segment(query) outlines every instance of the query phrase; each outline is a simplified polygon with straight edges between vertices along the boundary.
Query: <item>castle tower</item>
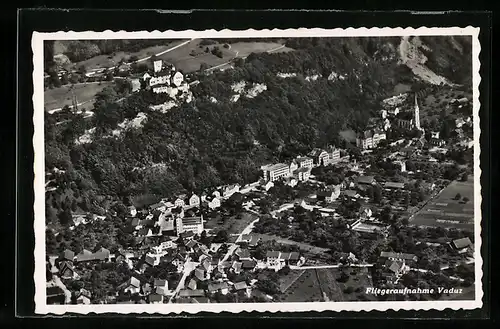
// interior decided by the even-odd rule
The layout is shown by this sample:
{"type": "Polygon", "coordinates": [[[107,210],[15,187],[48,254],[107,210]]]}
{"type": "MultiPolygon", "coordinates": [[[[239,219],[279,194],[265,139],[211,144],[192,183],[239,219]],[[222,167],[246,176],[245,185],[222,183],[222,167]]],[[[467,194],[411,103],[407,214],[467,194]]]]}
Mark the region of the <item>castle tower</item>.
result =
{"type": "Polygon", "coordinates": [[[417,94],[415,94],[415,100],[414,117],[414,122],[415,128],[419,129],[419,130],[421,129],[420,124],[420,119],[419,108],[417,98],[417,94]]]}

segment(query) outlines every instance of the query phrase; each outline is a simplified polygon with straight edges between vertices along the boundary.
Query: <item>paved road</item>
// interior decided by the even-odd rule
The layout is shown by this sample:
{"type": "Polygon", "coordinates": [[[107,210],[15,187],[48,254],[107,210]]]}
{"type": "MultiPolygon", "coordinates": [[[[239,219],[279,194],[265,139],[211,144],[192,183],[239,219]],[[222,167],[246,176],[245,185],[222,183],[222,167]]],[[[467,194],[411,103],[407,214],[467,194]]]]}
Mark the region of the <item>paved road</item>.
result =
{"type": "Polygon", "coordinates": [[[186,279],[196,267],[199,263],[193,262],[191,262],[189,255],[184,265],[183,275],[182,276],[175,290],[173,295],[169,298],[169,303],[171,303],[173,299],[177,296],[180,290],[184,288],[186,279]]]}
{"type": "Polygon", "coordinates": [[[57,286],[61,288],[64,291],[65,295],[65,304],[71,304],[71,293],[60,279],[57,275],[53,275],[53,279],[56,285],[57,286]]]}
{"type": "MultiPolygon", "coordinates": [[[[260,219],[257,219],[253,221],[243,229],[236,240],[237,241],[241,239],[242,235],[250,234],[251,233],[255,223],[260,219]]],[[[238,248],[238,244],[234,244],[229,247],[227,252],[219,263],[221,263],[227,260],[234,252],[238,248]]]]}
{"type": "Polygon", "coordinates": [[[294,265],[289,266],[291,270],[303,270],[322,269],[328,269],[344,267],[371,267],[375,264],[351,264],[347,265],[339,264],[336,264],[332,265],[324,265],[304,266],[292,266],[294,265]]]}
{"type": "MultiPolygon", "coordinates": [[[[185,45],[194,40],[196,39],[194,38],[189,40],[188,40],[179,44],[168,49],[155,54],[150,56],[147,56],[143,58],[137,60],[136,62],[141,62],[145,61],[149,59],[153,56],[155,56],[157,57],[174,50],[185,45]]],[[[91,72],[97,72],[102,71],[105,69],[103,68],[95,68],[97,69],[93,69],[87,70],[91,72]]],[[[107,68],[109,69],[113,69],[117,67],[115,66],[111,67],[107,68]]]]}
{"type": "MultiPolygon", "coordinates": [[[[55,109],[54,109],[47,111],[47,113],[52,114],[56,112],[58,112],[62,110],[64,108],[57,108],[55,109]]],[[[89,100],[84,102],[78,103],[77,102],[77,107],[81,106],[87,103],[91,102],[91,100],[89,100]]],[[[73,108],[73,105],[68,105],[68,106],[70,109],[73,108]]]]}
{"type": "MultiPolygon", "coordinates": [[[[231,60],[216,66],[208,68],[204,71],[211,71],[224,66],[228,65],[234,60],[237,58],[238,58],[239,52],[240,51],[236,51],[235,54],[235,55],[231,60]]],[[[276,51],[285,47],[285,45],[282,45],[278,47],[267,51],[267,53],[270,53],[276,51]]],[[[249,56],[243,56],[242,59],[245,59],[249,56]]]]}

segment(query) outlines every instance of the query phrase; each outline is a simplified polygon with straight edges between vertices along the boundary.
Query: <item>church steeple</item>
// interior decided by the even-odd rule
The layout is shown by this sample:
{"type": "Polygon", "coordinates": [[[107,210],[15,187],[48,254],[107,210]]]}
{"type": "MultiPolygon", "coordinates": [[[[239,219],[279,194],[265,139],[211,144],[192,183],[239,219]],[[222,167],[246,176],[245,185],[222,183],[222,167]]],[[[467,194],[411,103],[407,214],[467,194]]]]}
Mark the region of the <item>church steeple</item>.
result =
{"type": "Polygon", "coordinates": [[[417,98],[417,94],[415,92],[415,99],[414,116],[414,122],[415,128],[420,129],[421,129],[420,124],[420,118],[418,102],[417,98]]]}

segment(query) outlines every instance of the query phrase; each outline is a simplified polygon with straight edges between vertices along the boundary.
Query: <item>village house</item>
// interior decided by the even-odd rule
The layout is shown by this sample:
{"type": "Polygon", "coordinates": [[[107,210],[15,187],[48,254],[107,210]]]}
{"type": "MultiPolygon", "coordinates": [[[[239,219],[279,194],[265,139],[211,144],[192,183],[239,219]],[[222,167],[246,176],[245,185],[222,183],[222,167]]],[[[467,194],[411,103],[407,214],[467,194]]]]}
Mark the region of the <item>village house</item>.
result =
{"type": "Polygon", "coordinates": [[[150,304],[162,304],[164,299],[164,296],[159,294],[153,293],[148,296],[148,300],[150,304]]]}
{"type": "Polygon", "coordinates": [[[75,256],[74,252],[68,249],[65,249],[61,254],[60,256],[61,260],[64,260],[72,262],[74,261],[75,256]]]}
{"type": "Polygon", "coordinates": [[[287,177],[285,181],[286,185],[291,186],[289,187],[294,187],[298,184],[298,180],[294,177],[287,177]]]}
{"type": "Polygon", "coordinates": [[[189,199],[189,206],[194,207],[196,207],[200,205],[200,198],[198,195],[194,194],[193,193],[189,199]]]}
{"type": "Polygon", "coordinates": [[[62,278],[67,279],[73,279],[77,277],[77,273],[76,273],[71,261],[62,261],[59,265],[59,272],[62,278]]]}
{"type": "Polygon", "coordinates": [[[341,192],[341,195],[345,198],[347,198],[353,200],[357,199],[361,196],[354,190],[352,190],[348,189],[341,192]]]}
{"type": "Polygon", "coordinates": [[[300,261],[300,254],[297,252],[290,252],[289,255],[288,260],[288,264],[291,265],[298,266],[300,261]]]}
{"type": "Polygon", "coordinates": [[[371,218],[373,214],[372,209],[366,206],[362,206],[360,209],[360,214],[362,218],[367,219],[371,218]]]}
{"type": "Polygon", "coordinates": [[[234,291],[240,291],[244,290],[246,291],[248,287],[247,283],[244,281],[240,281],[242,282],[237,282],[233,284],[234,291]]]}
{"type": "Polygon", "coordinates": [[[279,271],[285,264],[285,259],[281,258],[281,252],[277,251],[267,251],[266,256],[266,265],[267,267],[275,270],[275,271],[279,271]]]}
{"type": "Polygon", "coordinates": [[[337,194],[332,190],[325,190],[323,191],[319,191],[317,194],[317,200],[319,201],[323,201],[329,203],[333,202],[337,197],[338,199],[338,194],[337,194]]]}
{"type": "Polygon", "coordinates": [[[241,187],[239,184],[231,184],[233,185],[226,186],[223,191],[223,196],[224,198],[228,198],[234,194],[235,193],[239,192],[241,187]]]}
{"type": "Polygon", "coordinates": [[[186,195],[182,194],[184,195],[179,195],[175,201],[174,202],[175,207],[185,207],[186,203],[185,204],[186,195]]]}
{"type": "Polygon", "coordinates": [[[209,276],[203,267],[197,267],[194,272],[195,277],[199,280],[202,281],[208,280],[209,276]]]}
{"type": "Polygon", "coordinates": [[[267,191],[273,187],[274,187],[274,183],[271,181],[267,181],[263,179],[260,182],[261,187],[264,191],[268,192],[267,191]]]}
{"type": "Polygon", "coordinates": [[[250,253],[248,249],[242,249],[240,248],[236,250],[235,254],[241,262],[242,261],[246,260],[250,260],[252,259],[250,253]]]}
{"type": "Polygon", "coordinates": [[[224,295],[226,295],[229,291],[229,286],[227,282],[222,282],[218,283],[211,283],[208,285],[208,289],[209,293],[213,293],[220,292],[224,295]]]}
{"type": "Polygon", "coordinates": [[[294,174],[294,173],[299,167],[298,163],[295,158],[291,163],[289,168],[290,174],[294,174]]]}
{"type": "Polygon", "coordinates": [[[330,155],[324,150],[318,148],[314,148],[308,155],[313,159],[314,166],[326,166],[330,164],[330,155]]]}
{"type": "Polygon", "coordinates": [[[91,304],[91,293],[87,290],[83,288],[79,290],[81,291],[76,292],[75,295],[76,299],[76,303],[80,305],[87,305],[91,304]]]}
{"type": "Polygon", "coordinates": [[[219,208],[220,208],[221,204],[221,202],[219,198],[215,197],[208,196],[207,198],[206,196],[205,202],[209,209],[210,208],[212,210],[219,208]]]}
{"type": "Polygon", "coordinates": [[[197,288],[197,283],[195,279],[191,279],[187,285],[187,288],[191,290],[196,290],[197,288]]]}
{"type": "Polygon", "coordinates": [[[220,199],[222,196],[222,195],[221,191],[217,190],[216,190],[214,191],[213,191],[211,195],[216,198],[220,199]]]}
{"type": "Polygon", "coordinates": [[[241,268],[245,271],[254,271],[257,265],[257,262],[254,260],[250,259],[246,259],[242,261],[242,263],[241,268]]]}
{"type": "Polygon", "coordinates": [[[139,293],[141,288],[140,281],[136,278],[132,276],[129,280],[129,281],[124,284],[124,289],[122,290],[126,293],[134,294],[139,293]]]}
{"type": "Polygon", "coordinates": [[[135,206],[129,206],[128,208],[129,214],[131,217],[135,217],[137,214],[137,210],[135,206]]]}
{"type": "Polygon", "coordinates": [[[384,189],[389,191],[392,190],[402,190],[405,188],[405,184],[404,183],[396,182],[385,182],[383,185],[384,189]]]}
{"type": "Polygon", "coordinates": [[[149,282],[147,282],[143,284],[141,290],[141,294],[145,296],[151,294],[153,290],[153,288],[149,282]]]}
{"type": "Polygon", "coordinates": [[[267,166],[263,166],[262,168],[265,180],[273,182],[280,179],[281,178],[285,178],[290,176],[290,168],[288,165],[281,163],[277,164],[267,166]]]}
{"type": "Polygon", "coordinates": [[[393,162],[396,166],[398,166],[401,172],[406,172],[406,162],[401,160],[397,160],[393,162]]]}
{"type": "Polygon", "coordinates": [[[168,295],[169,290],[168,287],[168,282],[167,280],[155,279],[154,282],[154,287],[156,294],[159,294],[164,296],[168,295]]]}
{"type": "Polygon", "coordinates": [[[242,262],[238,261],[234,261],[231,267],[234,273],[239,274],[241,272],[242,268],[242,262]]]}
{"type": "Polygon", "coordinates": [[[363,185],[374,185],[376,182],[374,178],[374,176],[359,176],[357,179],[357,184],[358,186],[363,185]]]}
{"type": "Polygon", "coordinates": [[[183,289],[179,291],[179,297],[205,297],[205,293],[204,290],[200,289],[193,290],[183,289]]]}
{"type": "Polygon", "coordinates": [[[76,259],[74,260],[78,263],[81,262],[102,261],[109,261],[111,257],[110,251],[107,249],[102,247],[101,249],[94,253],[84,249],[80,254],[76,255],[76,259]]]}
{"type": "Polygon", "coordinates": [[[452,241],[449,245],[453,251],[454,251],[459,254],[462,254],[467,252],[473,245],[471,241],[468,237],[464,237],[466,238],[457,239],[452,241]]]}
{"type": "Polygon", "coordinates": [[[405,253],[387,252],[383,251],[380,255],[381,258],[386,258],[392,261],[404,261],[402,262],[408,261],[412,261],[416,262],[418,259],[416,255],[412,254],[405,253]]]}
{"type": "Polygon", "coordinates": [[[389,275],[386,275],[386,280],[390,283],[397,284],[402,275],[406,274],[410,270],[410,266],[406,265],[404,261],[401,261],[387,260],[384,266],[389,272],[389,275]]]}

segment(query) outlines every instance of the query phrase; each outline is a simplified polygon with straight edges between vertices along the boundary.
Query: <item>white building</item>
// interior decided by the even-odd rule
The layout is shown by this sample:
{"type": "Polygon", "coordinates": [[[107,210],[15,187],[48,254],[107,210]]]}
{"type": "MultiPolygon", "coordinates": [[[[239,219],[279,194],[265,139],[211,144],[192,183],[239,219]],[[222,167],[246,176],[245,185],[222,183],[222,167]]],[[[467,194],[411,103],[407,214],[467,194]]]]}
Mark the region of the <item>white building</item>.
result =
{"type": "Polygon", "coordinates": [[[185,195],[180,195],[174,202],[175,207],[184,207],[185,205],[185,201],[184,201],[186,197],[185,195]]]}
{"type": "Polygon", "coordinates": [[[357,147],[364,149],[369,149],[377,147],[380,142],[381,141],[386,139],[386,133],[377,129],[373,129],[375,130],[368,130],[358,135],[356,139],[356,143],[357,147]]]}
{"type": "Polygon", "coordinates": [[[330,147],[329,154],[330,159],[330,163],[336,163],[340,161],[340,149],[338,149],[334,147],[330,147]]]}
{"type": "Polygon", "coordinates": [[[191,194],[193,195],[189,198],[189,205],[193,207],[201,205],[200,204],[200,197],[195,194],[191,194]]]}
{"type": "Polygon", "coordinates": [[[213,210],[219,208],[221,205],[220,199],[216,197],[208,197],[205,199],[205,203],[206,201],[208,207],[213,210]]]}
{"type": "Polygon", "coordinates": [[[285,178],[290,176],[290,167],[286,164],[280,163],[275,165],[265,166],[262,168],[264,173],[264,179],[268,181],[275,181],[281,178],[285,178]]]}
{"type": "Polygon", "coordinates": [[[195,234],[201,235],[204,229],[203,221],[203,217],[204,216],[200,215],[198,216],[179,218],[177,218],[177,235],[180,235],[181,233],[188,232],[192,232],[195,234]]]}
{"type": "Polygon", "coordinates": [[[298,181],[304,182],[309,180],[311,169],[308,167],[302,167],[298,169],[297,169],[294,174],[297,177],[298,181]]]}
{"type": "Polygon", "coordinates": [[[406,172],[406,163],[407,162],[403,161],[397,160],[399,161],[394,161],[394,164],[401,166],[400,167],[401,172],[406,172]]]}
{"type": "Polygon", "coordinates": [[[308,157],[299,157],[295,159],[296,163],[297,163],[299,168],[303,168],[304,167],[309,168],[313,168],[313,163],[314,163],[312,158],[308,157]]]}

